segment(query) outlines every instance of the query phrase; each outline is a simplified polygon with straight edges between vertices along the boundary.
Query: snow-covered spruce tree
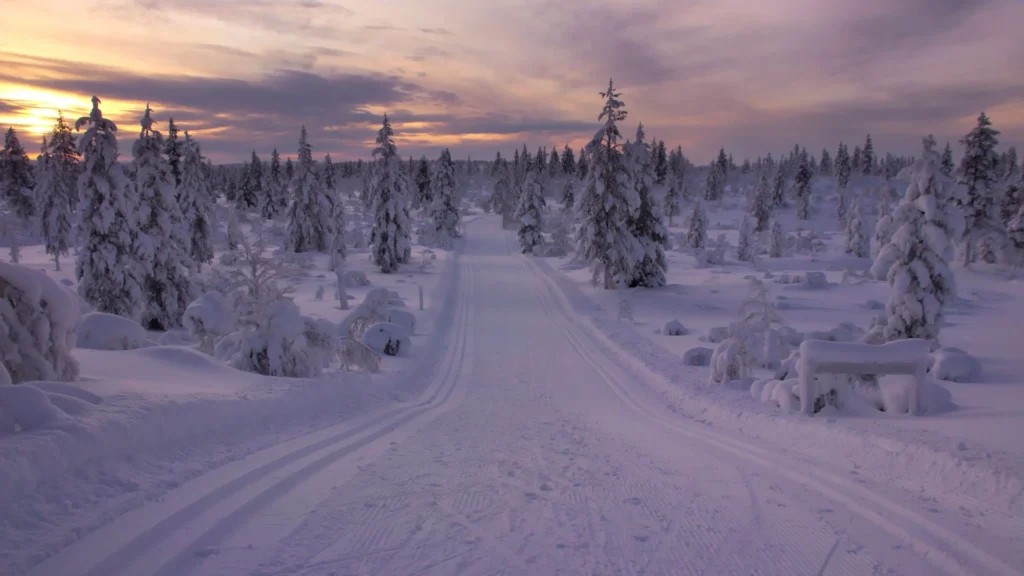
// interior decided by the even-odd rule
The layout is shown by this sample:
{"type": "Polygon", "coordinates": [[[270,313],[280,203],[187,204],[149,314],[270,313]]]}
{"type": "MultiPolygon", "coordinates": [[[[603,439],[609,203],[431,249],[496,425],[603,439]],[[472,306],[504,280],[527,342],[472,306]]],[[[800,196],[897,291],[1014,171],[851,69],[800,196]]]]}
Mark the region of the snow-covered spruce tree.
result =
{"type": "Polygon", "coordinates": [[[93,95],[91,115],[79,119],[75,125],[76,130],[89,126],[78,141],[78,149],[82,151],[85,170],[80,176],[77,183],[81,200],[79,230],[81,246],[77,252],[76,273],[79,295],[97,311],[137,319],[141,317],[145,304],[143,288],[145,271],[140,261],[138,217],[133,186],[117,160],[116,125],[103,117],[99,107],[100,99],[93,95]]]}
{"type": "Polygon", "coordinates": [[[563,174],[570,179],[576,174],[576,160],[572,149],[566,144],[562,152],[561,161],[562,164],[561,169],[563,174]]]}
{"type": "Polygon", "coordinates": [[[866,232],[866,228],[862,214],[862,207],[860,199],[853,201],[853,207],[846,225],[845,232],[845,253],[860,258],[866,258],[870,256],[870,239],[866,232]]]}
{"type": "Polygon", "coordinates": [[[580,181],[585,181],[589,173],[589,162],[586,156],[586,152],[585,148],[581,148],[576,164],[576,173],[580,181]]]}
{"type": "Polygon", "coordinates": [[[720,148],[719,154],[713,164],[717,165],[724,185],[724,183],[727,179],[731,163],[729,160],[729,156],[725,153],[724,148],[720,148]]]}
{"type": "Polygon", "coordinates": [[[537,168],[527,172],[522,195],[516,213],[516,217],[519,222],[519,227],[517,235],[523,254],[532,254],[544,244],[543,229],[543,213],[546,206],[541,169],[537,168]]]}
{"type": "Polygon", "coordinates": [[[956,168],[951,145],[947,140],[941,159],[941,171],[944,176],[953,177],[956,168]]]}
{"type": "Polygon", "coordinates": [[[782,207],[786,205],[785,196],[785,174],[781,166],[776,171],[773,177],[771,193],[771,204],[773,208],[778,207],[782,207]]]}
{"type": "Polygon", "coordinates": [[[573,210],[575,202],[575,186],[574,179],[570,177],[565,180],[563,185],[562,196],[561,200],[563,205],[563,211],[570,212],[573,210]]]}
{"type": "Polygon", "coordinates": [[[167,159],[176,187],[181,185],[183,176],[183,172],[182,161],[185,154],[182,144],[178,138],[178,129],[174,122],[173,118],[169,118],[167,137],[164,141],[164,147],[163,151],[167,159]]]}
{"type": "Polygon", "coordinates": [[[287,211],[287,229],[286,250],[300,254],[311,251],[328,252],[332,233],[331,216],[332,211],[331,202],[323,189],[321,181],[317,176],[312,155],[312,148],[308,141],[306,128],[302,126],[300,134],[298,153],[298,162],[292,179],[289,186],[291,201],[287,211]]]}
{"type": "Polygon", "coordinates": [[[511,179],[511,173],[510,168],[504,160],[501,165],[497,170],[495,182],[493,188],[490,202],[495,213],[502,215],[502,225],[506,228],[511,224],[516,207],[512,202],[511,179]]]}
{"type": "Polygon", "coordinates": [[[59,113],[57,122],[50,135],[49,144],[50,155],[53,162],[53,173],[55,193],[66,197],[71,211],[74,212],[78,209],[79,199],[77,187],[81,157],[76,144],[76,140],[71,127],[67,123],[62,113],[59,113]]]}
{"type": "Polygon", "coordinates": [[[889,244],[882,248],[872,267],[872,276],[879,277],[884,273],[893,291],[886,309],[889,317],[881,331],[886,341],[908,338],[922,338],[936,342],[943,323],[943,309],[952,301],[955,291],[955,278],[947,263],[952,251],[950,237],[958,231],[959,217],[948,203],[949,181],[941,174],[940,159],[934,148],[934,138],[925,138],[924,150],[911,169],[911,182],[902,202],[892,214],[896,230],[889,244]]]}
{"type": "Polygon", "coordinates": [[[703,249],[707,247],[707,238],[708,218],[701,202],[697,201],[694,206],[689,223],[689,227],[686,238],[686,247],[693,249],[703,249]]]}
{"type": "Polygon", "coordinates": [[[654,176],[654,160],[651,147],[644,141],[645,134],[642,123],[638,126],[635,140],[625,145],[631,186],[639,198],[638,210],[627,218],[630,230],[643,250],[627,281],[628,287],[660,287],[666,284],[667,259],[663,248],[668,242],[668,233],[663,223],[661,211],[652,191],[654,176]]]}
{"type": "Polygon", "coordinates": [[[210,219],[213,213],[212,197],[202,171],[202,158],[197,144],[186,130],[183,144],[182,179],[178,191],[178,199],[185,225],[188,229],[189,245],[189,254],[197,272],[202,270],[202,265],[213,261],[213,250],[210,234],[210,219]]]}
{"type": "Polygon", "coordinates": [[[226,233],[227,249],[232,252],[238,249],[241,245],[244,238],[241,231],[239,223],[239,212],[237,208],[232,206],[229,210],[226,226],[226,233]]]}
{"type": "Polygon", "coordinates": [[[263,192],[259,204],[262,217],[271,221],[287,209],[288,201],[287,189],[283,180],[283,176],[279,153],[276,148],[273,150],[267,173],[265,174],[263,192]]]}
{"type": "Polygon", "coordinates": [[[407,205],[409,198],[406,179],[402,173],[400,157],[392,138],[393,132],[390,123],[385,113],[382,127],[378,133],[376,141],[377,146],[373,151],[373,173],[370,186],[373,199],[372,210],[374,221],[371,237],[374,261],[384,273],[396,272],[400,264],[409,260],[411,252],[410,235],[410,225],[407,205]]]}
{"type": "Polygon", "coordinates": [[[38,161],[36,173],[36,192],[40,202],[40,213],[46,253],[52,256],[54,260],[55,270],[60,271],[60,257],[68,255],[72,228],[71,213],[70,184],[57,161],[48,151],[48,144],[44,137],[43,150],[38,161]]]}
{"type": "Polygon", "coordinates": [[[6,131],[4,146],[0,153],[0,190],[4,199],[19,219],[30,220],[36,213],[36,204],[33,192],[34,182],[29,158],[21,144],[13,127],[6,131]]]}
{"type": "Polygon", "coordinates": [[[153,129],[151,110],[148,105],[141,120],[140,136],[133,146],[133,158],[137,169],[135,187],[139,202],[139,219],[142,262],[145,268],[144,287],[146,306],[141,319],[143,326],[153,330],[165,330],[181,327],[184,311],[197,295],[191,276],[195,267],[190,255],[191,243],[176,195],[174,178],[167,160],[163,157],[164,143],[161,134],[153,129]]]}
{"type": "Polygon", "coordinates": [[[654,174],[655,178],[654,183],[658,185],[664,185],[668,176],[669,169],[666,146],[663,140],[659,140],[654,148],[653,152],[654,174]]]}
{"type": "Polygon", "coordinates": [[[784,256],[785,240],[785,236],[782,229],[781,224],[776,218],[772,224],[770,232],[769,255],[770,258],[780,258],[784,256]]]}
{"type": "Polygon", "coordinates": [[[848,187],[849,181],[853,170],[850,156],[846,144],[840,143],[835,160],[834,170],[839,188],[844,189],[848,187]]]}
{"type": "Polygon", "coordinates": [[[974,245],[983,242],[991,242],[994,236],[1001,240],[1004,232],[996,213],[996,193],[997,179],[995,169],[997,158],[995,149],[998,144],[999,131],[991,128],[991,122],[984,112],[978,116],[977,126],[960,141],[965,150],[958,172],[958,183],[964,187],[965,197],[959,200],[966,220],[963,235],[964,266],[968,266],[975,260],[974,245]]]}
{"type": "Polygon", "coordinates": [[[430,207],[432,200],[430,185],[430,166],[426,156],[422,156],[418,163],[415,181],[417,187],[414,202],[417,207],[430,207]]]}
{"type": "Polygon", "coordinates": [[[682,195],[680,182],[674,172],[670,172],[668,179],[668,187],[665,196],[665,211],[668,218],[669,227],[673,226],[673,218],[681,213],[681,205],[682,195]]]}
{"type": "Polygon", "coordinates": [[[538,148],[538,150],[534,158],[534,164],[531,168],[537,172],[538,172],[538,177],[543,177],[547,171],[547,155],[543,146],[538,148]]]}
{"type": "Polygon", "coordinates": [[[549,179],[554,179],[560,176],[562,168],[557,148],[553,146],[551,152],[547,165],[548,172],[547,174],[549,179]]]}
{"type": "Polygon", "coordinates": [[[737,254],[737,260],[744,262],[749,262],[754,260],[756,247],[755,246],[753,226],[749,215],[744,215],[739,231],[737,254]]]}
{"type": "Polygon", "coordinates": [[[766,173],[762,172],[761,176],[750,205],[749,212],[754,218],[753,232],[760,233],[768,229],[768,224],[774,208],[769,185],[766,173]]]}
{"type": "Polygon", "coordinates": [[[454,201],[456,183],[454,166],[449,149],[444,149],[435,164],[431,180],[431,193],[432,203],[429,208],[434,228],[434,239],[440,247],[449,248],[453,239],[459,236],[460,215],[454,201]]]}
{"type": "Polygon", "coordinates": [[[862,170],[862,151],[860,146],[855,146],[854,151],[851,157],[851,168],[854,173],[860,173],[862,170]]]}
{"type": "Polygon", "coordinates": [[[795,176],[795,194],[797,201],[797,215],[799,219],[804,220],[810,219],[811,213],[811,195],[812,189],[811,182],[813,177],[810,169],[808,157],[803,156],[801,160],[795,176]]]}
{"type": "Polygon", "coordinates": [[[721,200],[724,192],[726,177],[720,162],[713,162],[710,166],[706,180],[704,199],[710,202],[711,201],[721,200]]]}
{"type": "Polygon", "coordinates": [[[1001,220],[1005,227],[1009,228],[1009,222],[1024,205],[1024,176],[1018,181],[1008,186],[1003,195],[1000,211],[1001,220]]]}
{"type": "Polygon", "coordinates": [[[861,172],[865,175],[873,175],[876,161],[873,143],[870,134],[868,134],[865,143],[861,156],[861,172]]]}
{"type": "Polygon", "coordinates": [[[320,171],[321,187],[323,191],[330,199],[336,199],[337,184],[334,164],[329,153],[325,155],[324,164],[320,171]]]}
{"type": "Polygon", "coordinates": [[[1003,179],[1007,182],[1015,182],[1018,177],[1021,173],[1018,163],[1018,157],[1016,148],[1011,146],[1004,155],[1003,170],[1003,179]]]}
{"type": "Polygon", "coordinates": [[[332,210],[331,218],[332,222],[331,255],[331,269],[337,271],[341,262],[347,258],[347,220],[345,206],[341,198],[339,193],[336,192],[332,204],[332,210]]]}
{"type": "Polygon", "coordinates": [[[621,136],[617,123],[625,119],[627,113],[610,79],[608,89],[600,94],[605,101],[599,120],[605,120],[587,147],[589,165],[586,188],[580,203],[579,248],[581,259],[591,265],[595,282],[602,276],[604,289],[614,289],[619,281],[628,278],[642,254],[642,247],[629,229],[627,221],[639,208],[640,200],[636,192],[629,184],[629,171],[625,164],[619,140],[621,136]]]}
{"type": "Polygon", "coordinates": [[[246,164],[242,174],[241,185],[238,190],[236,202],[240,209],[246,210],[258,207],[260,203],[261,198],[265,195],[263,179],[263,172],[262,163],[254,150],[251,156],[251,160],[246,164]]]}
{"type": "Polygon", "coordinates": [[[833,162],[830,154],[828,150],[823,148],[821,154],[819,169],[819,175],[825,177],[831,176],[833,172],[833,162]]]}

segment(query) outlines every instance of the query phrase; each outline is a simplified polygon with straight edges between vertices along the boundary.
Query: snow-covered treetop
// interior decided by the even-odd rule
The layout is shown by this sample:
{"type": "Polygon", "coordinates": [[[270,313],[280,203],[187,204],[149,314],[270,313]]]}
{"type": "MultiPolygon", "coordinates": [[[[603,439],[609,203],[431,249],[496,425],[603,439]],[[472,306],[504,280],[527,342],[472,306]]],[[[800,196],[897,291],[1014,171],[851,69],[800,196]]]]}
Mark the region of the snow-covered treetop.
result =
{"type": "Polygon", "coordinates": [[[376,139],[377,147],[373,150],[372,155],[374,157],[380,156],[384,158],[389,158],[397,155],[397,149],[393,140],[393,131],[389,120],[386,113],[384,114],[383,125],[379,131],[376,139]]]}
{"type": "Polygon", "coordinates": [[[591,148],[602,145],[602,140],[607,139],[606,145],[614,147],[621,136],[616,123],[623,120],[627,117],[627,111],[620,109],[624,107],[624,102],[620,100],[621,93],[615,91],[613,80],[609,79],[609,88],[600,94],[606,101],[598,120],[605,120],[605,124],[598,130],[588,147],[591,148]]]}
{"type": "Polygon", "coordinates": [[[306,166],[310,166],[313,164],[312,151],[312,147],[308,142],[307,131],[304,125],[301,128],[298,152],[298,160],[300,165],[306,166]]]}
{"type": "Polygon", "coordinates": [[[141,128],[140,137],[153,135],[159,138],[160,136],[159,132],[153,131],[152,128],[154,121],[151,116],[152,110],[148,102],[143,116],[140,121],[141,128]]]}

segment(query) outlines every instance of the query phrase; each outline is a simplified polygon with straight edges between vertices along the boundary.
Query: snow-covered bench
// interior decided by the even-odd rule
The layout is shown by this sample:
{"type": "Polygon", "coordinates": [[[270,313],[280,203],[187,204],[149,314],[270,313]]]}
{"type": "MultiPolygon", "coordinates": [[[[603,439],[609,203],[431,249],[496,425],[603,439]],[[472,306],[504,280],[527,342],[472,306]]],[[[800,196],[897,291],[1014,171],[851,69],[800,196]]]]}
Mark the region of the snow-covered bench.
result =
{"type": "Polygon", "coordinates": [[[815,375],[819,373],[864,374],[880,375],[895,374],[906,374],[914,376],[910,391],[909,414],[916,415],[919,411],[919,393],[929,365],[930,342],[922,339],[906,339],[879,345],[818,340],[805,340],[800,347],[799,373],[801,396],[801,410],[808,415],[813,415],[814,397],[813,393],[815,375]]]}

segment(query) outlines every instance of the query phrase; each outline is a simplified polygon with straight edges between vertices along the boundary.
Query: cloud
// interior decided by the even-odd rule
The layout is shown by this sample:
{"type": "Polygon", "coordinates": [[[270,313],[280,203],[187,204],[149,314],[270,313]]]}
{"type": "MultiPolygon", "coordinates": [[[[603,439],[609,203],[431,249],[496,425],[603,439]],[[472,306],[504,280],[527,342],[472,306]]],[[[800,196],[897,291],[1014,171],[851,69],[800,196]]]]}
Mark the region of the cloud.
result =
{"type": "Polygon", "coordinates": [[[137,15],[150,20],[152,11],[175,13],[186,13],[189,18],[210,18],[230,25],[254,27],[274,32],[285,34],[331,38],[337,33],[337,27],[321,23],[343,21],[354,15],[352,11],[342,5],[321,0],[302,0],[295,4],[270,0],[221,0],[214,2],[206,0],[128,0],[128,7],[136,10],[137,15]]]}
{"type": "Polygon", "coordinates": [[[433,34],[438,35],[449,36],[453,35],[453,32],[443,28],[418,28],[419,31],[426,34],[433,34]]]}

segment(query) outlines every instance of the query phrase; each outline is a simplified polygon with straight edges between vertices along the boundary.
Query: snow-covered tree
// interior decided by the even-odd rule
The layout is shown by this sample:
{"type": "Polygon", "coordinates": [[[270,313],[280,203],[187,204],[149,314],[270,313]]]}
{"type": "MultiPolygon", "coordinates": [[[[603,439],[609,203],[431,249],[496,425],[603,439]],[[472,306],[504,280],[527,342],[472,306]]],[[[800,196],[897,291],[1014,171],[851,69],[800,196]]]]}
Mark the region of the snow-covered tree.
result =
{"type": "Polygon", "coordinates": [[[1024,177],[1017,182],[1010,185],[1004,192],[1000,209],[1001,222],[1009,229],[1009,222],[1024,205],[1024,177]]]}
{"type": "Polygon", "coordinates": [[[819,169],[819,175],[826,177],[831,176],[833,171],[833,162],[830,154],[828,150],[823,148],[821,154],[819,169]]]}
{"type": "Polygon", "coordinates": [[[562,173],[571,179],[576,173],[576,160],[572,149],[566,144],[563,150],[561,159],[562,167],[562,173]]]}
{"type": "Polygon", "coordinates": [[[513,218],[517,206],[513,201],[513,197],[511,179],[511,170],[507,163],[503,160],[496,173],[496,177],[492,192],[490,203],[496,214],[500,214],[503,218],[503,227],[509,226],[513,218]]]}
{"type": "Polygon", "coordinates": [[[769,258],[783,258],[785,245],[785,236],[782,229],[781,224],[776,218],[772,224],[770,232],[769,253],[769,258]]]}
{"type": "Polygon", "coordinates": [[[941,159],[941,171],[944,176],[953,177],[956,167],[954,161],[953,152],[950,144],[947,140],[941,159]]]}
{"type": "Polygon", "coordinates": [[[239,189],[236,201],[238,204],[239,208],[248,210],[259,206],[261,200],[265,195],[263,176],[263,168],[262,163],[255,151],[252,151],[250,162],[246,165],[246,169],[242,176],[242,185],[239,189]]]}
{"type": "Polygon", "coordinates": [[[642,247],[629,229],[627,221],[639,208],[640,200],[636,192],[629,184],[629,171],[625,164],[619,140],[621,136],[617,123],[625,119],[627,112],[610,79],[608,89],[600,94],[605,101],[599,120],[605,120],[587,148],[589,162],[586,188],[580,203],[580,226],[578,232],[580,256],[583,261],[591,264],[595,283],[602,276],[604,289],[614,289],[618,281],[628,277],[642,253],[642,247]]]}
{"type": "Polygon", "coordinates": [[[288,205],[288,193],[283,178],[282,167],[278,150],[274,148],[272,154],[270,164],[264,180],[263,193],[260,199],[260,210],[263,218],[270,220],[285,212],[288,205]]]}
{"type": "Polygon", "coordinates": [[[76,274],[79,295],[97,311],[139,320],[145,307],[144,286],[145,270],[140,262],[139,245],[139,215],[136,208],[134,187],[117,160],[116,125],[103,117],[99,107],[100,99],[93,95],[91,115],[79,119],[75,126],[76,130],[88,126],[78,142],[78,149],[82,151],[85,171],[78,179],[78,188],[81,201],[79,230],[81,245],[77,253],[76,274]]]}
{"type": "Polygon", "coordinates": [[[213,212],[212,196],[202,172],[202,158],[198,145],[186,130],[183,145],[184,155],[181,162],[182,176],[181,183],[178,187],[178,199],[185,225],[188,229],[189,245],[189,255],[197,271],[201,271],[203,265],[213,261],[213,249],[210,234],[210,222],[213,212]]]}
{"type": "Polygon", "coordinates": [[[332,210],[332,200],[323,189],[321,180],[317,176],[312,155],[312,147],[308,142],[306,129],[303,125],[300,132],[298,152],[298,161],[293,178],[289,186],[291,201],[287,211],[287,232],[286,249],[292,252],[300,253],[312,251],[328,252],[333,229],[331,220],[332,210]]]}
{"type": "Polygon", "coordinates": [[[953,299],[955,291],[954,276],[947,263],[951,253],[950,237],[956,234],[960,219],[948,202],[949,180],[941,174],[940,157],[934,149],[934,138],[925,138],[924,151],[911,168],[911,182],[902,202],[893,213],[895,231],[889,244],[882,248],[872,267],[872,274],[878,278],[884,273],[893,291],[886,309],[888,318],[881,332],[886,341],[908,338],[922,338],[936,342],[943,323],[944,309],[953,299]]]}
{"type": "Polygon", "coordinates": [[[996,208],[997,177],[995,170],[997,155],[995,151],[998,141],[999,132],[991,127],[991,122],[984,112],[978,116],[977,126],[960,141],[965,150],[958,172],[958,183],[964,187],[965,197],[959,200],[964,213],[965,223],[963,239],[964,265],[969,266],[975,259],[974,246],[983,242],[992,242],[994,237],[1002,238],[1003,228],[997,217],[996,208]]]}
{"type": "Polygon", "coordinates": [[[737,260],[747,262],[754,260],[755,254],[755,247],[753,225],[749,215],[744,215],[739,231],[737,254],[737,260]]]}
{"type": "Polygon", "coordinates": [[[191,277],[194,267],[190,254],[190,237],[183,222],[182,212],[177,200],[174,179],[170,166],[163,155],[164,145],[162,135],[153,129],[152,112],[148,105],[141,119],[140,136],[133,146],[133,157],[136,167],[135,190],[138,196],[141,256],[145,270],[144,287],[146,306],[141,319],[143,326],[157,331],[181,327],[184,311],[197,295],[191,277]]]}
{"type": "Polygon", "coordinates": [[[654,176],[654,159],[651,147],[644,141],[645,135],[642,123],[638,127],[635,140],[625,145],[631,186],[639,198],[639,204],[635,213],[628,218],[630,231],[642,247],[642,253],[633,268],[627,283],[629,287],[660,287],[666,284],[667,259],[663,248],[668,242],[668,234],[663,223],[661,211],[652,191],[654,176]]]}
{"type": "Polygon", "coordinates": [[[445,248],[450,247],[453,239],[459,236],[460,215],[455,202],[456,183],[454,166],[449,149],[445,149],[438,160],[434,164],[434,169],[431,178],[431,193],[432,203],[430,207],[430,213],[434,228],[434,238],[438,245],[445,248]]]}
{"type": "Polygon", "coordinates": [[[704,249],[707,245],[707,238],[708,218],[702,204],[699,201],[695,203],[689,224],[686,240],[687,247],[694,249],[704,249]]]}
{"type": "Polygon", "coordinates": [[[1003,179],[1007,182],[1014,182],[1021,175],[1016,148],[1011,146],[1004,155],[1003,168],[1003,179]]]}
{"type": "MultiPolygon", "coordinates": [[[[346,234],[347,228],[347,223],[345,207],[339,194],[335,191],[332,207],[333,211],[331,215],[332,229],[331,248],[330,252],[331,256],[331,269],[337,272],[342,269],[341,262],[345,260],[347,256],[346,234]]],[[[344,307],[341,309],[348,309],[344,307]]]]}
{"type": "Polygon", "coordinates": [[[874,173],[875,159],[876,161],[873,143],[870,134],[866,138],[865,144],[861,154],[861,159],[860,166],[861,170],[864,175],[871,175],[874,173]]]}
{"type": "Polygon", "coordinates": [[[36,176],[36,193],[40,203],[40,213],[46,253],[53,257],[56,271],[60,271],[60,257],[68,255],[72,229],[70,191],[70,182],[61,171],[61,167],[50,153],[47,141],[44,136],[42,151],[37,161],[36,176]]]}
{"type": "Polygon", "coordinates": [[[169,164],[175,183],[176,187],[181,185],[183,174],[182,162],[185,152],[178,138],[178,129],[174,122],[173,118],[169,118],[167,137],[164,141],[164,147],[163,151],[169,164]]]}
{"type": "Polygon", "coordinates": [[[325,157],[323,166],[320,173],[321,187],[325,195],[332,199],[336,198],[337,184],[334,164],[329,153],[325,157]]]}
{"type": "Polygon", "coordinates": [[[785,174],[780,166],[776,171],[773,177],[771,193],[771,202],[772,208],[786,206],[785,197],[785,174]]]}
{"type": "Polygon", "coordinates": [[[573,177],[568,177],[563,184],[562,196],[561,200],[563,205],[563,210],[568,212],[573,210],[575,201],[575,185],[573,177]]]}
{"type": "Polygon", "coordinates": [[[57,122],[51,133],[49,141],[49,149],[52,162],[55,193],[66,197],[71,211],[75,212],[78,208],[79,200],[77,185],[81,156],[76,144],[76,138],[71,127],[67,123],[62,113],[59,113],[57,122]]]}
{"type": "Polygon", "coordinates": [[[238,211],[236,207],[230,207],[226,227],[226,235],[227,247],[229,251],[235,251],[241,246],[244,239],[240,229],[238,211]]]}
{"type": "Polygon", "coordinates": [[[768,224],[774,207],[771,195],[772,191],[770,188],[766,173],[762,172],[761,177],[753,195],[748,212],[754,217],[754,221],[753,232],[760,233],[768,229],[768,224]]]}
{"type": "Polygon", "coordinates": [[[551,152],[547,165],[548,173],[549,178],[553,179],[561,175],[562,168],[557,148],[553,146],[551,152]]]}
{"type": "Polygon", "coordinates": [[[371,234],[374,261],[384,273],[396,272],[400,264],[409,260],[411,252],[410,226],[408,210],[409,194],[407,188],[407,181],[402,173],[400,157],[392,138],[393,134],[390,122],[385,114],[382,127],[378,133],[376,140],[377,147],[373,151],[374,162],[371,182],[372,212],[374,216],[374,224],[371,234]]]}
{"type": "Polygon", "coordinates": [[[706,180],[704,197],[708,202],[712,201],[721,200],[724,193],[726,179],[726,175],[720,162],[713,162],[710,166],[706,180]]]}
{"type": "Polygon", "coordinates": [[[862,170],[862,151],[860,146],[855,146],[854,151],[851,158],[851,165],[853,173],[860,173],[862,170]]]}
{"type": "Polygon", "coordinates": [[[673,218],[681,213],[682,186],[679,180],[673,172],[668,176],[668,187],[665,194],[665,211],[668,218],[669,226],[673,226],[673,218]]]}
{"type": "Polygon", "coordinates": [[[34,181],[30,161],[13,127],[6,131],[4,146],[0,153],[0,190],[4,199],[19,219],[28,220],[36,215],[36,204],[33,191],[34,181]]]}
{"type": "Polygon", "coordinates": [[[585,181],[589,173],[589,162],[587,158],[585,148],[581,148],[576,164],[577,169],[576,173],[581,181],[585,181]]]}
{"type": "Polygon", "coordinates": [[[727,180],[731,164],[729,157],[725,152],[724,148],[720,148],[719,154],[713,164],[718,166],[723,185],[727,180]]]}
{"type": "Polygon", "coordinates": [[[420,207],[430,207],[432,200],[430,185],[430,168],[429,163],[426,157],[422,156],[417,167],[415,180],[417,188],[417,194],[415,198],[415,204],[420,207]]]}
{"type": "Polygon", "coordinates": [[[795,176],[795,194],[797,201],[797,216],[802,220],[806,220],[810,219],[811,213],[811,194],[812,190],[811,181],[813,176],[810,167],[808,158],[805,155],[801,160],[795,176]]]}
{"type": "Polygon", "coordinates": [[[516,217],[519,222],[518,237],[523,254],[532,254],[544,244],[543,229],[543,213],[546,206],[544,195],[543,182],[540,169],[528,171],[519,205],[516,212],[516,217]]]}
{"type": "Polygon", "coordinates": [[[867,258],[870,254],[870,239],[866,232],[866,228],[862,214],[862,207],[860,199],[853,201],[853,207],[846,225],[845,232],[845,253],[860,258],[867,258]]]}
{"type": "Polygon", "coordinates": [[[852,174],[853,168],[848,150],[845,144],[840,143],[835,159],[834,170],[836,175],[839,188],[844,189],[848,187],[849,181],[852,174]]]}

